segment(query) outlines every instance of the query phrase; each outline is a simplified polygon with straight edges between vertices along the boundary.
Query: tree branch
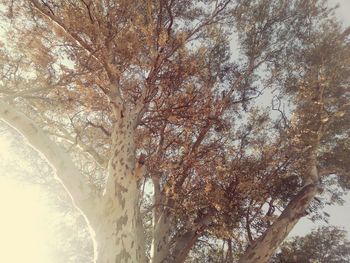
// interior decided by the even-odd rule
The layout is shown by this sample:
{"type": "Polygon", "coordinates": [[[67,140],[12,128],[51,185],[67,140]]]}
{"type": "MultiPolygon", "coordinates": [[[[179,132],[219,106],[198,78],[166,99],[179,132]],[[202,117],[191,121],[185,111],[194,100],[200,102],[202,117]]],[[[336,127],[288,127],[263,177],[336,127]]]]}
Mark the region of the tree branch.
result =
{"type": "Polygon", "coordinates": [[[54,170],[57,177],[71,197],[74,204],[83,211],[86,216],[90,219],[94,219],[92,213],[94,209],[97,196],[92,190],[91,186],[84,179],[79,171],[72,161],[69,155],[63,151],[60,147],[51,141],[48,137],[34,122],[14,108],[14,106],[0,101],[0,118],[7,123],[25,137],[30,145],[38,152],[45,157],[45,158],[54,170]]]}
{"type": "Polygon", "coordinates": [[[78,44],[88,55],[96,60],[105,70],[112,84],[110,86],[110,90],[107,95],[114,106],[121,109],[122,102],[119,85],[118,84],[118,78],[120,77],[114,74],[110,63],[104,59],[103,60],[95,55],[95,50],[88,45],[77,33],[71,31],[64,23],[59,17],[55,16],[53,12],[50,11],[50,9],[46,10],[37,0],[29,0],[32,4],[35,9],[45,18],[54,23],[54,25],[64,32],[67,36],[69,38],[78,44]]]}
{"type": "Polygon", "coordinates": [[[305,211],[320,189],[317,184],[308,184],[300,190],[300,191],[290,202],[278,218],[265,232],[259,239],[257,239],[253,245],[248,247],[245,253],[240,259],[238,263],[267,263],[275,251],[287,236],[301,217],[305,216],[305,211]]]}
{"type": "Polygon", "coordinates": [[[59,28],[65,32],[68,37],[69,37],[77,43],[90,55],[96,59],[101,65],[105,64],[101,62],[94,54],[94,52],[92,48],[86,43],[84,41],[79,35],[75,33],[70,31],[64,23],[56,16],[54,14],[50,9],[46,10],[43,7],[37,0],[29,0],[37,11],[42,15],[48,19],[56,24],[59,28]]]}

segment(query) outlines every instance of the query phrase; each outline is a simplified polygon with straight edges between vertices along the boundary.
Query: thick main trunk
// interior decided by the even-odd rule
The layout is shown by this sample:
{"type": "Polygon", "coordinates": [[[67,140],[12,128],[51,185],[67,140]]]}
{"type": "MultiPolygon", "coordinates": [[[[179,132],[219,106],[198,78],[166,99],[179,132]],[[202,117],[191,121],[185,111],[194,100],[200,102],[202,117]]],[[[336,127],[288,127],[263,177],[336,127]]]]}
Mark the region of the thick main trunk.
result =
{"type": "Polygon", "coordinates": [[[130,119],[124,118],[116,125],[113,137],[113,150],[108,169],[108,178],[102,206],[101,224],[96,231],[96,237],[98,245],[97,249],[98,253],[97,262],[102,263],[114,262],[133,263],[145,263],[144,237],[143,228],[138,205],[140,196],[138,187],[137,168],[135,165],[134,128],[130,119]]]}
{"type": "Polygon", "coordinates": [[[134,208],[124,210],[121,214],[119,211],[121,208],[110,199],[107,203],[108,203],[104,210],[104,218],[101,218],[100,226],[96,229],[97,253],[97,259],[96,263],[115,263],[119,262],[132,263],[145,263],[143,241],[142,233],[138,233],[142,226],[137,215],[133,214],[134,208]]]}

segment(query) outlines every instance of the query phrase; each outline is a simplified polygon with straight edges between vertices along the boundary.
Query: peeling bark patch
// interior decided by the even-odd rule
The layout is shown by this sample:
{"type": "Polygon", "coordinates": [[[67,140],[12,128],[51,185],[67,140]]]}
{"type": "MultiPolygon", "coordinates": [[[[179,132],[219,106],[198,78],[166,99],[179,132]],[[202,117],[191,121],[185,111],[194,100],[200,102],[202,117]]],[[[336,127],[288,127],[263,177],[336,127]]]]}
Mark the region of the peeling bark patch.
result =
{"type": "Polygon", "coordinates": [[[120,204],[123,209],[125,208],[125,198],[123,198],[123,196],[120,192],[116,192],[116,195],[118,199],[119,204],[120,204]]]}
{"type": "Polygon", "coordinates": [[[119,236],[116,240],[116,244],[118,247],[119,243],[120,245],[121,239],[119,236]]]}
{"type": "Polygon", "coordinates": [[[124,227],[123,226],[127,224],[128,220],[128,216],[126,215],[125,215],[121,217],[117,220],[116,224],[116,228],[117,232],[122,231],[120,230],[124,227]]]}
{"type": "Polygon", "coordinates": [[[118,201],[124,210],[125,206],[125,198],[123,198],[123,193],[129,192],[127,191],[129,190],[117,182],[115,184],[115,196],[117,197],[118,201]]]}
{"type": "Polygon", "coordinates": [[[135,247],[134,246],[134,239],[131,244],[131,248],[135,247]]]}
{"type": "Polygon", "coordinates": [[[131,255],[128,253],[126,249],[123,249],[120,253],[116,255],[115,263],[125,263],[129,262],[129,259],[131,259],[131,255]]]}
{"type": "Polygon", "coordinates": [[[125,198],[122,197],[118,200],[123,210],[125,207],[125,198]]]}
{"type": "Polygon", "coordinates": [[[128,189],[117,182],[115,183],[116,187],[116,191],[117,190],[123,193],[127,193],[128,191],[128,189]]]}
{"type": "Polygon", "coordinates": [[[127,159],[127,160],[128,163],[132,163],[134,160],[134,156],[133,155],[129,155],[127,159]]]}
{"type": "Polygon", "coordinates": [[[123,195],[119,192],[116,191],[115,194],[118,199],[119,204],[121,205],[124,210],[125,204],[125,198],[123,198],[123,195]]]}

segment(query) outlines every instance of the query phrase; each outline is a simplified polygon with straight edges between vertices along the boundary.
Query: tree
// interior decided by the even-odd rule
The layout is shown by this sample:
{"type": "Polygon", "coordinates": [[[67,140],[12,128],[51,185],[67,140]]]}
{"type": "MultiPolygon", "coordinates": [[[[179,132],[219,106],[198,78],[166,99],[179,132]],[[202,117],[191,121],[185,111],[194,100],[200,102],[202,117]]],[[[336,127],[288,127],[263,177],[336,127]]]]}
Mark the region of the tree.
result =
{"type": "Polygon", "coordinates": [[[0,117],[25,137],[30,145],[43,155],[90,225],[95,244],[96,262],[183,262],[191,256],[190,251],[204,241],[225,242],[231,248],[247,247],[240,257],[239,263],[267,262],[300,218],[308,213],[317,216],[325,203],[340,200],[342,191],[349,188],[349,102],[349,31],[341,27],[323,1],[310,0],[272,1],[268,0],[212,1],[165,0],[121,1],[60,1],[28,0],[24,1],[4,1],[3,23],[10,29],[1,49],[1,88],[0,117]],[[271,110],[280,114],[274,117],[256,104],[257,97],[267,88],[273,89],[276,95],[271,110]],[[333,196],[329,202],[320,190],[333,196]],[[238,41],[233,45],[229,40],[238,35],[238,41]],[[290,106],[286,112],[281,105],[288,102],[290,106]],[[239,54],[231,56],[230,47],[239,54]]]}
{"type": "Polygon", "coordinates": [[[325,263],[342,263],[349,262],[350,258],[350,243],[346,238],[346,231],[343,230],[336,227],[321,227],[314,230],[309,234],[303,237],[295,237],[291,240],[284,243],[281,247],[281,251],[274,256],[272,262],[279,263],[291,263],[295,262],[302,263],[314,262],[325,263]]]}

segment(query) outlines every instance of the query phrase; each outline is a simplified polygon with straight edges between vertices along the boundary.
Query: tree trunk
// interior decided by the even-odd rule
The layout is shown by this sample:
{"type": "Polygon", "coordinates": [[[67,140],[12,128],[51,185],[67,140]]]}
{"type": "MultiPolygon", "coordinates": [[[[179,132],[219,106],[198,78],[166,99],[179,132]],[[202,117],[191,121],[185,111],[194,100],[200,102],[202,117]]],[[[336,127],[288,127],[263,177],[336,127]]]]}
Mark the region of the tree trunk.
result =
{"type": "Polygon", "coordinates": [[[289,203],[287,207],[276,221],[272,225],[259,239],[255,241],[253,245],[248,248],[243,256],[240,258],[239,263],[267,263],[273,255],[278,247],[284,240],[290,232],[301,217],[305,215],[305,211],[317,193],[319,188],[316,184],[309,184],[302,189],[293,200],[289,203]]]}
{"type": "Polygon", "coordinates": [[[103,209],[101,219],[102,224],[96,232],[98,247],[98,262],[104,263],[108,262],[145,263],[144,233],[138,204],[139,204],[140,193],[138,187],[138,168],[135,164],[136,156],[134,142],[134,126],[131,118],[125,117],[120,119],[116,125],[112,137],[113,149],[108,168],[108,177],[105,194],[103,198],[103,209]]]}
{"type": "Polygon", "coordinates": [[[151,252],[151,256],[150,263],[161,263],[165,260],[169,253],[170,247],[170,241],[169,239],[171,231],[171,224],[170,219],[167,212],[165,210],[162,215],[160,217],[158,221],[153,230],[152,237],[151,252]]]}
{"type": "Polygon", "coordinates": [[[97,242],[95,249],[98,263],[145,263],[144,236],[142,222],[139,211],[139,195],[137,169],[135,165],[135,152],[133,132],[134,128],[131,119],[123,118],[115,128],[113,136],[113,149],[108,168],[109,175],[104,196],[100,197],[94,194],[89,184],[71,160],[70,156],[48,138],[44,132],[32,121],[9,105],[0,101],[0,117],[25,137],[33,148],[45,157],[54,170],[57,177],[70,195],[77,209],[81,210],[90,228],[94,230],[92,234],[97,242]]]}
{"type": "Polygon", "coordinates": [[[106,206],[104,212],[104,218],[101,218],[100,226],[96,229],[97,253],[97,259],[96,263],[115,263],[119,262],[132,263],[144,263],[145,261],[142,233],[136,234],[142,227],[142,225],[137,225],[140,223],[137,216],[132,216],[131,214],[135,209],[127,209],[131,212],[118,213],[119,207],[110,199],[108,203],[111,207],[106,206]]]}
{"type": "Polygon", "coordinates": [[[173,250],[172,255],[173,260],[169,261],[165,261],[168,263],[181,263],[185,262],[186,258],[188,257],[189,253],[194,245],[197,241],[199,237],[199,236],[194,229],[183,234],[179,237],[177,239],[175,246],[173,250]]]}
{"type": "Polygon", "coordinates": [[[238,263],[267,263],[273,255],[278,247],[285,239],[301,217],[305,216],[306,210],[320,189],[318,182],[318,176],[317,163],[315,149],[317,149],[318,144],[310,150],[307,165],[308,163],[308,169],[305,175],[304,182],[307,183],[289,203],[277,220],[265,231],[265,233],[250,246],[248,248],[245,253],[240,259],[238,263]]]}
{"type": "Polygon", "coordinates": [[[172,221],[172,217],[168,208],[169,207],[164,207],[165,200],[165,196],[161,193],[159,179],[153,176],[152,180],[154,188],[153,200],[152,223],[152,240],[150,254],[150,263],[162,263],[165,259],[169,253],[170,247],[170,241],[172,221]]]}

